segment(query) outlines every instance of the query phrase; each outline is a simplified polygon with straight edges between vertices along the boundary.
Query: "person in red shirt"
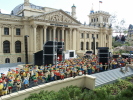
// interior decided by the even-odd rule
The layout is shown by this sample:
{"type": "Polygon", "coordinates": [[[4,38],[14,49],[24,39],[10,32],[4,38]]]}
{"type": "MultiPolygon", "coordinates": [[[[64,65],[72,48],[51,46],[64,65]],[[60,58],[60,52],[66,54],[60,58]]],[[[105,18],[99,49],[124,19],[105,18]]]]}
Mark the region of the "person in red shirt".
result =
{"type": "Polygon", "coordinates": [[[61,79],[60,78],[60,72],[58,71],[56,72],[57,80],[61,79]]]}

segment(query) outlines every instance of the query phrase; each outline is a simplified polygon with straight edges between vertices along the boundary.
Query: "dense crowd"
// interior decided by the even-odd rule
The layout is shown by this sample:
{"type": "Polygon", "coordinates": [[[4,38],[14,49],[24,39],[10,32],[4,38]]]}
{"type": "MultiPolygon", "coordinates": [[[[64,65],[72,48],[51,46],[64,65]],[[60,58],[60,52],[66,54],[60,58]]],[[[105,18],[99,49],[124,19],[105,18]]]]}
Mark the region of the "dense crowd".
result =
{"type": "Polygon", "coordinates": [[[46,83],[52,81],[59,80],[63,80],[64,78],[73,77],[84,75],[96,73],[113,69],[125,66],[127,64],[131,63],[132,61],[132,59],[127,59],[119,57],[120,58],[109,58],[109,62],[107,63],[98,62],[98,58],[96,55],[92,55],[90,58],[80,57],[72,59],[66,59],[66,60],[61,62],[56,65],[53,65],[51,64],[43,66],[39,66],[35,65],[35,66],[27,64],[28,65],[24,65],[20,68],[16,68],[16,70],[10,69],[8,70],[7,75],[6,75],[2,73],[0,75],[0,95],[5,95],[9,93],[12,93],[12,89],[15,88],[17,92],[18,91],[23,87],[25,89],[29,87],[30,83],[34,83],[34,85],[38,85],[38,82],[46,83]]]}

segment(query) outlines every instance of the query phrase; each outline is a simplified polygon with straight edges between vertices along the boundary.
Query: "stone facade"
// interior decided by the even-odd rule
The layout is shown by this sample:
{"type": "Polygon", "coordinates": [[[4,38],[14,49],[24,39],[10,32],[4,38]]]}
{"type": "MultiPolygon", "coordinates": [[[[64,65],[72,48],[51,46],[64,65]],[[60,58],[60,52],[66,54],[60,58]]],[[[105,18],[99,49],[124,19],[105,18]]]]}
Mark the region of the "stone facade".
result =
{"type": "Polygon", "coordinates": [[[17,58],[19,57],[21,58],[21,62],[25,62],[25,51],[24,36],[26,35],[30,36],[26,39],[28,39],[28,53],[29,63],[33,63],[33,54],[41,50],[43,50],[43,45],[45,42],[50,40],[55,41],[55,40],[61,42],[62,40],[65,44],[65,51],[68,50],[76,50],[76,54],[82,55],[87,51],[93,51],[93,37],[95,37],[95,43],[96,47],[109,47],[109,49],[112,49],[112,29],[108,21],[110,14],[106,12],[101,11],[95,12],[91,12],[89,16],[88,16],[90,21],[89,25],[84,24],[83,26],[79,21],[76,20],[76,6],[72,5],[72,15],[65,11],[52,8],[44,7],[37,6],[30,3],[29,4],[29,0],[24,0],[24,4],[20,4],[19,6],[15,7],[9,15],[0,13],[0,60],[1,58],[0,63],[4,64],[8,58],[10,59],[10,63],[17,63],[17,58]],[[16,41],[18,41],[22,44],[17,45],[16,41]],[[9,53],[6,49],[7,46],[9,46],[9,53]],[[19,51],[17,53],[17,50],[21,50],[19,51]]]}

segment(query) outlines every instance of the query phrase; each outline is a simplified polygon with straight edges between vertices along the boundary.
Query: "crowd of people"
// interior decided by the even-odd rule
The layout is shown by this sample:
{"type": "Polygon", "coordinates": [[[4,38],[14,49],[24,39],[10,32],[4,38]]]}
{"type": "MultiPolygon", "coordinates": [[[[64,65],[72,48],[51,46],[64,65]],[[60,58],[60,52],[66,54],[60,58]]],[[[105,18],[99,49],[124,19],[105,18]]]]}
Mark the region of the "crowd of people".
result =
{"type": "Polygon", "coordinates": [[[7,74],[0,73],[0,95],[4,95],[12,93],[12,89],[15,88],[16,91],[19,91],[22,87],[25,89],[29,87],[31,83],[34,83],[34,86],[38,85],[39,82],[45,83],[57,80],[62,80],[65,78],[73,77],[74,79],[78,74],[79,76],[84,75],[88,75],[101,72],[125,66],[127,64],[131,63],[132,61],[132,59],[126,59],[121,57],[117,58],[109,58],[109,61],[106,63],[98,62],[98,58],[96,55],[92,55],[90,58],[80,57],[72,59],[66,59],[66,60],[61,62],[56,65],[48,64],[50,65],[40,66],[35,65],[35,66],[27,64],[20,67],[16,68],[16,70],[10,69],[8,70],[7,74]]]}
{"type": "Polygon", "coordinates": [[[116,41],[123,43],[125,42],[126,38],[124,35],[119,35],[118,37],[118,34],[115,38],[115,42],[116,41]]]}

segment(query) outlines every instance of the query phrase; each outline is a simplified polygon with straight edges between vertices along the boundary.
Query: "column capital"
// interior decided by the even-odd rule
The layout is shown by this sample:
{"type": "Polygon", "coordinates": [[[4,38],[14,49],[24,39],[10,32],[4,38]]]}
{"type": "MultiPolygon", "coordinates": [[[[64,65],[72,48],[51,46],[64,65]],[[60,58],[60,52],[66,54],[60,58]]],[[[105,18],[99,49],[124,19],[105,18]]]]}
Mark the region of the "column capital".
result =
{"type": "Polygon", "coordinates": [[[3,28],[4,27],[3,24],[0,24],[0,28],[3,28]]]}
{"type": "Polygon", "coordinates": [[[47,25],[43,25],[43,27],[45,30],[48,26],[47,25]]]}
{"type": "Polygon", "coordinates": [[[11,29],[12,27],[13,29],[17,27],[15,25],[11,25],[11,29]]]}
{"type": "Polygon", "coordinates": [[[72,31],[73,29],[74,28],[69,28],[69,31],[72,31]]]}
{"type": "Polygon", "coordinates": [[[61,30],[65,30],[64,26],[63,28],[62,26],[61,30]]]}
{"type": "Polygon", "coordinates": [[[53,26],[54,31],[57,27],[55,26],[53,26]]]}
{"type": "Polygon", "coordinates": [[[35,24],[31,25],[33,28],[37,28],[37,26],[38,25],[35,24]]]}

